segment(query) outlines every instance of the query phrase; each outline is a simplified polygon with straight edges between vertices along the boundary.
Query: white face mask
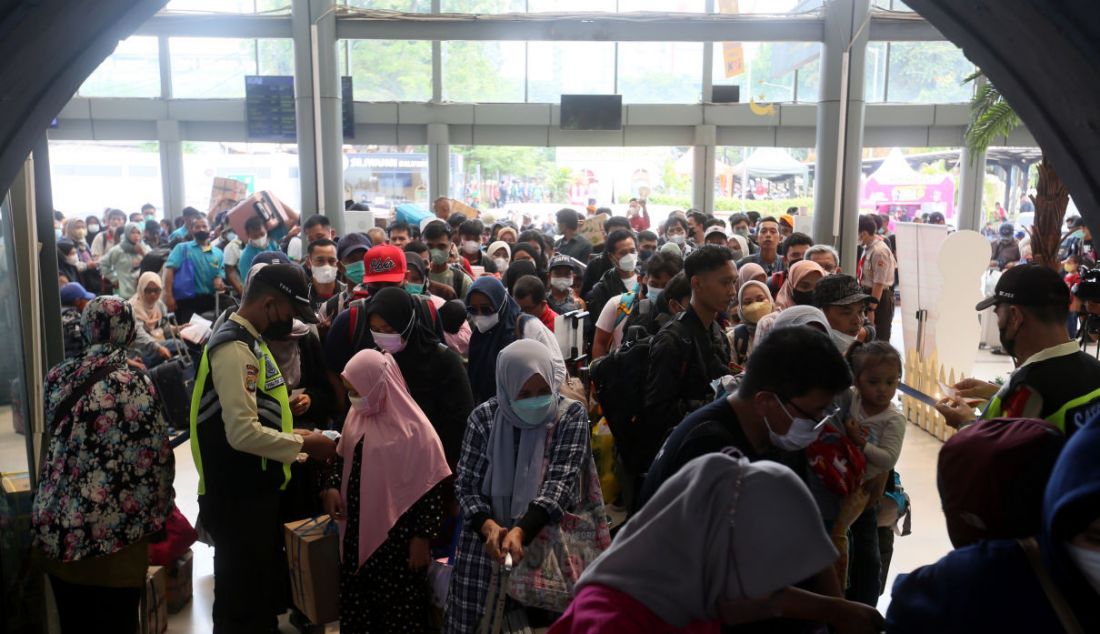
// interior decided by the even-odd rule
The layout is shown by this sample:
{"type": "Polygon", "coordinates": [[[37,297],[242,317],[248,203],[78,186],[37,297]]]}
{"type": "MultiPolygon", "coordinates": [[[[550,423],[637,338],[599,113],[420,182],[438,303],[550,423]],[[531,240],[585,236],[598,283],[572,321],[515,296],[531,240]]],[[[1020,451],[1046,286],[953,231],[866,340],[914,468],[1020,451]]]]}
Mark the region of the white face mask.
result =
{"type": "Polygon", "coordinates": [[[1071,559],[1089,583],[1095,592],[1100,594],[1100,552],[1067,543],[1067,553],[1071,559]]]}
{"type": "Polygon", "coordinates": [[[399,333],[384,333],[370,330],[375,343],[382,350],[394,354],[401,352],[405,348],[406,344],[399,333]]]}
{"type": "Polygon", "coordinates": [[[618,267],[621,271],[628,273],[632,273],[635,271],[637,264],[637,254],[631,253],[621,257],[619,260],[618,267]]]}
{"type": "Polygon", "coordinates": [[[850,346],[855,342],[856,338],[840,331],[836,330],[830,329],[830,337],[836,347],[841,354],[846,354],[850,346]]]}
{"type": "Polygon", "coordinates": [[[324,284],[328,284],[334,282],[336,278],[338,270],[335,266],[326,265],[324,266],[315,266],[311,268],[312,276],[317,283],[324,284]]]}
{"type": "Polygon", "coordinates": [[[561,291],[565,291],[572,287],[573,283],[573,277],[552,277],[550,280],[551,287],[556,290],[561,291]]]}
{"type": "Polygon", "coordinates": [[[668,236],[669,240],[674,243],[678,245],[682,245],[686,239],[686,235],[682,234],[674,234],[668,236]]]}
{"type": "Polygon", "coordinates": [[[263,238],[250,239],[250,244],[254,247],[258,249],[266,249],[269,243],[267,238],[265,235],[263,238]]]}
{"type": "Polygon", "coordinates": [[[349,394],[348,398],[352,408],[358,410],[362,410],[366,408],[367,404],[366,398],[362,396],[355,396],[349,394]]]}
{"type": "Polygon", "coordinates": [[[499,313],[495,313],[491,315],[479,315],[472,317],[472,322],[479,332],[484,333],[494,328],[499,322],[499,313]]]}
{"type": "Polygon", "coordinates": [[[654,287],[650,285],[647,285],[647,293],[646,297],[655,303],[657,301],[664,289],[654,287]]]}
{"type": "Polygon", "coordinates": [[[509,264],[509,260],[505,258],[494,258],[493,262],[499,272],[504,272],[508,268],[509,264]]]}
{"type": "Polygon", "coordinates": [[[779,402],[781,408],[792,421],[790,427],[785,435],[780,435],[774,432],[765,416],[764,420],[769,432],[769,439],[774,446],[787,451],[800,451],[816,440],[819,434],[818,423],[812,420],[791,415],[783,404],[779,402]]]}
{"type": "Polygon", "coordinates": [[[74,253],[66,256],[65,257],[66,262],[71,265],[76,265],[78,262],[78,256],[74,253]]]}
{"type": "Polygon", "coordinates": [[[464,241],[462,244],[462,251],[468,254],[472,254],[477,253],[480,248],[480,243],[473,241],[464,241]]]}

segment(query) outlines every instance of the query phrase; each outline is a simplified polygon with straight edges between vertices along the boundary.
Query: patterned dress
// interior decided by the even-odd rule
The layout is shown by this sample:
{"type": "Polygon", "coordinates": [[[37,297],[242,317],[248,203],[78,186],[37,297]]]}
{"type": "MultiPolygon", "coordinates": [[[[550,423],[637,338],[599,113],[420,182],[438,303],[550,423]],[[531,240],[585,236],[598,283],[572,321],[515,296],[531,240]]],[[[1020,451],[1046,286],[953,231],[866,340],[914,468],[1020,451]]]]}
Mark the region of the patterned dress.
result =
{"type": "MultiPolygon", "coordinates": [[[[361,439],[355,449],[347,487],[346,513],[347,521],[343,542],[343,553],[340,571],[340,587],[341,605],[340,630],[342,634],[374,633],[431,632],[430,617],[431,597],[425,569],[413,572],[408,565],[410,543],[413,537],[436,538],[443,521],[443,483],[437,484],[400,517],[396,525],[390,529],[387,540],[369,557],[361,569],[358,565],[359,551],[360,478],[362,466],[363,444],[361,439]]],[[[339,489],[342,465],[338,459],[327,482],[328,487],[339,489]]]]}
{"type": "MultiPolygon", "coordinates": [[[[448,634],[475,633],[484,612],[491,574],[491,563],[477,528],[469,525],[471,518],[481,513],[492,513],[490,502],[481,491],[489,464],[488,440],[495,421],[498,400],[494,397],[474,409],[468,422],[457,472],[456,488],[465,525],[459,539],[445,612],[444,632],[448,634]]],[[[532,503],[547,511],[551,523],[559,522],[564,510],[573,510],[579,502],[579,474],[587,453],[591,451],[589,436],[589,419],[584,407],[578,402],[573,402],[559,419],[548,427],[547,457],[548,465],[538,492],[532,503]]]]}

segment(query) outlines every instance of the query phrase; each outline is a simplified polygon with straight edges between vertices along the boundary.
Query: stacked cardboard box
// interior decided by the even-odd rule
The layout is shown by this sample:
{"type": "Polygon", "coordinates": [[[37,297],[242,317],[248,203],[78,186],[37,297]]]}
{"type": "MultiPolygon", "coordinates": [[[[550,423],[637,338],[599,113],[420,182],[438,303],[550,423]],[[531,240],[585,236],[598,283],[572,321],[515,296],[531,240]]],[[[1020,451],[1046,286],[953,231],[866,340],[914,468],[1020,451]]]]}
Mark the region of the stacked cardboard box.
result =
{"type": "Polygon", "coordinates": [[[168,612],[174,614],[183,609],[192,598],[193,588],[192,584],[193,572],[193,551],[189,549],[182,557],[167,568],[166,589],[166,596],[168,612]]]}
{"type": "Polygon", "coordinates": [[[162,566],[150,566],[147,571],[146,584],[141,602],[140,625],[140,634],[163,634],[167,629],[168,609],[166,593],[167,587],[167,569],[162,566]]]}

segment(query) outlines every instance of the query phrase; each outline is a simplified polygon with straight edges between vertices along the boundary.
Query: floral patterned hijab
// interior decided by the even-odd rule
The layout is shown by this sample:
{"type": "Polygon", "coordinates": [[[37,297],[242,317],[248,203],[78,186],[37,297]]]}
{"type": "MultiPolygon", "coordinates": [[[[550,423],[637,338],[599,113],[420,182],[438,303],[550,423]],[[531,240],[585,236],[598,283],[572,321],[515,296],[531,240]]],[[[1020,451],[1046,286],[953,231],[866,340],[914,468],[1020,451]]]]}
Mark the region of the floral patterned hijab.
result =
{"type": "Polygon", "coordinates": [[[45,412],[50,434],[49,448],[32,513],[36,540],[48,557],[65,562],[112,554],[163,528],[173,502],[174,459],[168,440],[166,425],[150,377],[126,365],[126,349],[133,339],[135,325],[130,303],[117,296],[103,296],[90,301],[83,314],[81,323],[87,346],[81,355],[51,368],[45,383],[45,412]]]}

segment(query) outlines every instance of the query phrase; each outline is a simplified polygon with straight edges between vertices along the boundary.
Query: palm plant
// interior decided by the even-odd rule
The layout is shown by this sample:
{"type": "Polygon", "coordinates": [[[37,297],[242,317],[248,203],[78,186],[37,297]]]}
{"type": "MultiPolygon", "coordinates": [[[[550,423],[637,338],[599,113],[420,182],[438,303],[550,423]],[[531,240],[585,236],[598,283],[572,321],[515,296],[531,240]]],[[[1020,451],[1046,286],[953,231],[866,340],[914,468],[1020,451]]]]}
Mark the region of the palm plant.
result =
{"type": "MultiPolygon", "coordinates": [[[[1065,212],[1068,205],[1068,191],[1045,155],[1038,168],[1038,178],[1035,195],[1031,197],[1035,210],[1034,223],[1029,230],[1034,261],[1057,271],[1061,267],[1057,255],[1065,212]]],[[[974,154],[984,153],[993,143],[1005,137],[1023,123],[997,88],[985,78],[983,72],[979,70],[964,79],[964,83],[976,83],[976,88],[970,105],[971,119],[964,137],[968,148],[974,154]]]]}

